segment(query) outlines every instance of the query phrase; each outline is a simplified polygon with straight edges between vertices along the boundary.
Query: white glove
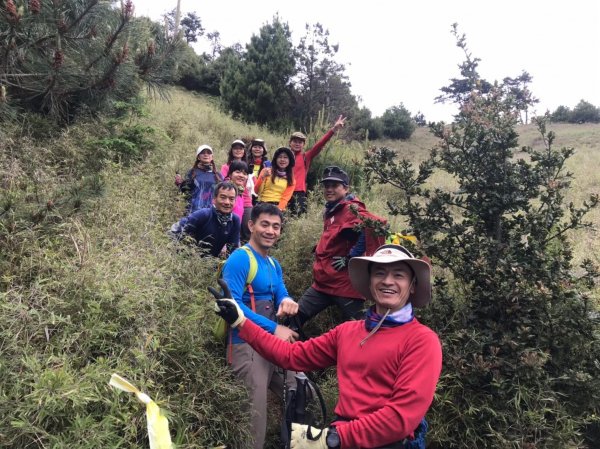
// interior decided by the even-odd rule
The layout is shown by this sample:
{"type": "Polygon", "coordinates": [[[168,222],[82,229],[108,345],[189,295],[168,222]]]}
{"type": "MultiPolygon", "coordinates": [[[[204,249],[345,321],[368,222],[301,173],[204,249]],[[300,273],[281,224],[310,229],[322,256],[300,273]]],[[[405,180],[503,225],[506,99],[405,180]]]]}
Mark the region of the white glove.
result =
{"type": "MultiPolygon", "coordinates": [[[[292,423],[292,427],[290,449],[327,449],[326,439],[328,430],[324,428],[319,438],[314,441],[309,439],[307,435],[307,430],[308,426],[306,425],[296,423],[292,423]]],[[[314,436],[318,435],[321,429],[311,427],[311,434],[314,436]]]]}

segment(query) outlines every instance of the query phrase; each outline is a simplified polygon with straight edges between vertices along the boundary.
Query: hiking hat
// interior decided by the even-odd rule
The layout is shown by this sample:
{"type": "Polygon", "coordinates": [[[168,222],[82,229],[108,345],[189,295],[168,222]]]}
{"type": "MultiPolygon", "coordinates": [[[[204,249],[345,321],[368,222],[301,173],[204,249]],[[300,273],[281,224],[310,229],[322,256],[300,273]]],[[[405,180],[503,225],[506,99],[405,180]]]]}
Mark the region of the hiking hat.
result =
{"type": "Polygon", "coordinates": [[[307,138],[306,137],[303,133],[299,132],[295,132],[291,134],[290,140],[295,139],[293,138],[304,140],[302,141],[306,141],[307,138]]]}
{"type": "Polygon", "coordinates": [[[294,167],[295,163],[295,156],[293,152],[290,148],[286,147],[279,147],[274,153],[272,158],[272,162],[273,166],[276,166],[276,161],[278,156],[282,153],[288,154],[287,155],[289,159],[289,165],[290,167],[294,167]]]}
{"type": "Polygon", "coordinates": [[[209,150],[209,153],[212,155],[214,153],[212,148],[208,145],[204,144],[204,145],[199,146],[196,151],[196,157],[204,150],[209,150]]]}
{"type": "Polygon", "coordinates": [[[339,167],[335,166],[329,166],[324,169],[323,176],[319,183],[322,183],[328,181],[333,181],[342,183],[344,186],[348,186],[349,182],[349,178],[347,173],[339,167]]]}
{"type": "Polygon", "coordinates": [[[431,300],[431,282],[430,277],[431,267],[426,261],[416,258],[405,248],[399,245],[388,244],[379,247],[372,257],[355,257],[350,260],[348,269],[351,282],[353,287],[367,299],[375,301],[370,289],[370,264],[375,263],[387,264],[398,262],[404,262],[412,269],[415,278],[414,293],[410,294],[409,301],[415,307],[421,308],[428,304],[431,300]]]}
{"type": "Polygon", "coordinates": [[[251,141],[251,145],[249,146],[260,146],[264,148],[266,151],[265,141],[262,139],[256,138],[251,141]]]}
{"type": "Polygon", "coordinates": [[[264,139],[256,138],[251,141],[250,147],[249,145],[248,150],[248,154],[251,154],[252,147],[255,146],[261,146],[263,149],[263,153],[262,157],[264,157],[268,154],[264,139]]]}
{"type": "Polygon", "coordinates": [[[232,142],[231,147],[232,148],[237,145],[241,145],[244,149],[246,146],[246,145],[242,140],[238,139],[237,139],[232,142]]]}

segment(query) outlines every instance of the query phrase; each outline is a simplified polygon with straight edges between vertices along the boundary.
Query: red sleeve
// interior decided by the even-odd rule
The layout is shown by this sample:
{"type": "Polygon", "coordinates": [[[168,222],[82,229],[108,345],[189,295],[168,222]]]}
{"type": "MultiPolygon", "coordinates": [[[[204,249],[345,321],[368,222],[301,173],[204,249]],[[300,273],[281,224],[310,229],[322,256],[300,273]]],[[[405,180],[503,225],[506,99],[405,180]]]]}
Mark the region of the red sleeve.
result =
{"type": "Polygon", "coordinates": [[[278,207],[282,212],[286,209],[287,205],[293,194],[295,187],[295,183],[292,184],[288,186],[287,186],[283,193],[279,202],[278,207]]]}
{"type": "Polygon", "coordinates": [[[337,429],[340,436],[342,449],[384,446],[411,436],[430,407],[441,370],[442,356],[441,345],[436,334],[430,331],[425,334],[416,335],[401,363],[401,369],[396,379],[387,404],[376,411],[360,418],[344,423],[337,423],[337,429]]]}
{"type": "Polygon", "coordinates": [[[291,344],[265,331],[260,327],[247,318],[239,332],[239,336],[248,343],[264,358],[285,369],[299,371],[311,371],[335,365],[337,358],[337,342],[338,332],[334,329],[320,336],[304,342],[296,342],[291,344]]]}
{"type": "Polygon", "coordinates": [[[304,157],[305,167],[308,169],[311,163],[312,159],[318,155],[324,147],[334,134],[334,129],[332,128],[309,150],[304,153],[304,157]]]}

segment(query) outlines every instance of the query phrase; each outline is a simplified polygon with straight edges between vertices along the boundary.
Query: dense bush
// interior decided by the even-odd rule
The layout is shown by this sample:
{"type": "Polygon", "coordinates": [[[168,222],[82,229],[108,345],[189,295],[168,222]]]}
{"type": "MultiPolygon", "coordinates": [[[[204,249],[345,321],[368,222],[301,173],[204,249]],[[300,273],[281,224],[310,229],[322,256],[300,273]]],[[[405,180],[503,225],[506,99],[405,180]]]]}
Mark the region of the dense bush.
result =
{"type": "Polygon", "coordinates": [[[596,107],[592,104],[583,100],[581,100],[573,109],[571,118],[571,122],[576,123],[600,123],[600,108],[596,107]]]}
{"type": "Polygon", "coordinates": [[[571,230],[589,226],[584,217],[599,201],[595,194],[580,207],[564,204],[564,196],[573,178],[564,168],[573,148],[554,149],[554,133],[546,129],[545,119],[537,120],[544,149],[522,148],[528,159],[516,157],[520,105],[516,105],[510,92],[501,84],[480,83],[476,60],[470,57],[463,35],[457,43],[465,52],[466,60],[460,67],[463,80],[453,80],[455,89],[447,88],[447,98],[460,108],[453,125],[431,124],[431,130],[441,141],[428,160],[415,169],[409,161],[396,161],[396,154],[384,147],[367,155],[368,172],[382,183],[392,183],[405,195],[402,202],[391,205],[391,212],[405,215],[420,243],[419,249],[433,259],[444,275],[437,278],[434,291],[436,299],[423,318],[439,331],[444,347],[444,369],[431,415],[433,448],[528,448],[598,447],[600,400],[600,325],[598,309],[589,296],[599,272],[588,259],[578,270],[572,266],[572,251],[566,235],[571,230]],[[459,187],[450,191],[425,184],[435,171],[443,171],[453,177],[459,187]]]}
{"type": "Polygon", "coordinates": [[[567,107],[560,105],[551,115],[552,122],[582,123],[600,123],[600,109],[587,101],[582,100],[571,110],[567,107]]]}

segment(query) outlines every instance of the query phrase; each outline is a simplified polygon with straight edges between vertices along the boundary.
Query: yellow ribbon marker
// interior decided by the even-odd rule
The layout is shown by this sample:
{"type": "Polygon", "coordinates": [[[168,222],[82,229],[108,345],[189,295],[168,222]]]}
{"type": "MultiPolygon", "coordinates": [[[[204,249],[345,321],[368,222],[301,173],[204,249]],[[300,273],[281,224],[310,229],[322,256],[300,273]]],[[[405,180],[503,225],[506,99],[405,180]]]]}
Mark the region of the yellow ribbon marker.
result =
{"type": "Polygon", "coordinates": [[[139,401],[146,405],[147,424],[150,447],[150,449],[174,449],[172,444],[168,426],[168,419],[161,413],[160,409],[154,401],[146,394],[139,390],[127,380],[116,374],[112,374],[109,385],[125,392],[134,393],[139,401]]]}
{"type": "Polygon", "coordinates": [[[405,240],[410,242],[416,245],[417,243],[417,238],[413,235],[405,235],[399,232],[390,235],[387,242],[392,244],[401,245],[403,240],[405,240]]]}

